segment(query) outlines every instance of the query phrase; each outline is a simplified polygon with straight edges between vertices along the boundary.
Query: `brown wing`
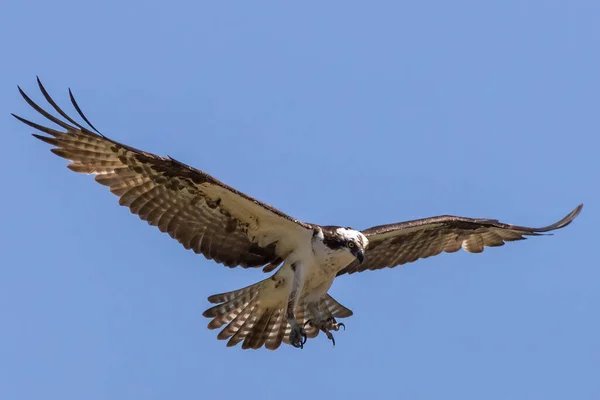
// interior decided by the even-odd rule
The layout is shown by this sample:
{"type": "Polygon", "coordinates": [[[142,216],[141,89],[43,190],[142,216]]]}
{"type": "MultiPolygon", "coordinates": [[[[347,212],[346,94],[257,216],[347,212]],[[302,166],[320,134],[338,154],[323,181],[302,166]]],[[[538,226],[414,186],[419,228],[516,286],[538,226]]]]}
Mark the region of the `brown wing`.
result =
{"type": "MultiPolygon", "coordinates": [[[[39,139],[54,146],[52,152],[70,161],[68,168],[77,172],[96,175],[95,180],[109,187],[111,192],[118,196],[120,205],[126,206],[143,220],[167,233],[185,247],[227,266],[257,267],[269,264],[278,264],[303,236],[310,238],[312,227],[294,219],[278,210],[228,186],[204,172],[172,159],[150,154],[119,143],[89,130],[71,118],[57,106],[38,79],[39,88],[47,101],[68,123],[52,115],[37,105],[19,88],[20,93],[28,104],[49,120],[62,128],[60,131],[34,123],[13,114],[18,120],[50,136],[33,135],[39,139]]],[[[69,91],[73,105],[82,118],[95,130],[83,114],[69,91]]]]}
{"type": "Polygon", "coordinates": [[[446,252],[450,253],[458,251],[461,247],[469,252],[480,253],[487,247],[502,246],[505,242],[525,239],[525,236],[535,236],[567,226],[581,211],[583,203],[561,220],[551,225],[540,228],[535,228],[506,224],[492,219],[476,219],[453,216],[441,216],[387,225],[378,226],[368,229],[362,232],[369,240],[369,246],[366,252],[366,260],[361,266],[355,261],[342,270],[337,275],[393,267],[446,252]]]}

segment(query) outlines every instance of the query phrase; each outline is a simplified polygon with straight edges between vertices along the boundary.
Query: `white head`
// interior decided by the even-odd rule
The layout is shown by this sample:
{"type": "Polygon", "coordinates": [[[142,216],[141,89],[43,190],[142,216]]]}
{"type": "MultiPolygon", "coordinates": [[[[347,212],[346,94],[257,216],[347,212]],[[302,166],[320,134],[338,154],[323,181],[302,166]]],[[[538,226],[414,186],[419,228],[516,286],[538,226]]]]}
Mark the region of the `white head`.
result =
{"type": "Polygon", "coordinates": [[[349,228],[326,226],[322,226],[320,236],[322,235],[323,244],[332,250],[339,251],[344,251],[349,253],[361,263],[364,261],[365,251],[368,245],[368,239],[359,231],[349,228]]]}

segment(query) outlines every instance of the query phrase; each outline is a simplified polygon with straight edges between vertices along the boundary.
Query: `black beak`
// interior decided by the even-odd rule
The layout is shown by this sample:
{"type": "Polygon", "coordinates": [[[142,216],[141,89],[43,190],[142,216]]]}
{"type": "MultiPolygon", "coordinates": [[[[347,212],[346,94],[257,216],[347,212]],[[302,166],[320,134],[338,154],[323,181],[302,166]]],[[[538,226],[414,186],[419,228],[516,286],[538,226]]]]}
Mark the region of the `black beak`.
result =
{"type": "Polygon", "coordinates": [[[364,254],[363,250],[357,250],[354,254],[354,255],[361,265],[363,263],[364,259],[364,254]]]}

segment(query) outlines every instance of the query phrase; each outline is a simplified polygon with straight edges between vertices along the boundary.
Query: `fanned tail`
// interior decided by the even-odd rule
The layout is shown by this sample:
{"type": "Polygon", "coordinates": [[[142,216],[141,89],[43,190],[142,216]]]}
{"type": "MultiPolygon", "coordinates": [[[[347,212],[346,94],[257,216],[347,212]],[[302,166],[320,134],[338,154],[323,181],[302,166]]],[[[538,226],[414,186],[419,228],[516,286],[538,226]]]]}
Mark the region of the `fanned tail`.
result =
{"type": "MultiPolygon", "coordinates": [[[[266,306],[267,301],[261,301],[261,293],[272,288],[273,282],[270,278],[257,283],[235,291],[210,296],[208,300],[212,303],[219,303],[203,312],[203,317],[212,318],[208,325],[208,329],[217,329],[225,326],[217,336],[219,340],[228,340],[227,347],[234,346],[242,342],[242,349],[258,349],[262,347],[272,350],[279,348],[282,342],[289,344],[289,336],[291,328],[287,321],[285,314],[285,302],[275,305],[266,306]]],[[[352,311],[343,306],[327,294],[321,298],[319,307],[326,317],[343,318],[351,316],[352,311]]],[[[314,317],[302,299],[295,308],[295,316],[299,324],[303,325],[310,319],[314,317]]],[[[317,329],[308,325],[305,327],[308,338],[314,338],[320,333],[317,329]]]]}

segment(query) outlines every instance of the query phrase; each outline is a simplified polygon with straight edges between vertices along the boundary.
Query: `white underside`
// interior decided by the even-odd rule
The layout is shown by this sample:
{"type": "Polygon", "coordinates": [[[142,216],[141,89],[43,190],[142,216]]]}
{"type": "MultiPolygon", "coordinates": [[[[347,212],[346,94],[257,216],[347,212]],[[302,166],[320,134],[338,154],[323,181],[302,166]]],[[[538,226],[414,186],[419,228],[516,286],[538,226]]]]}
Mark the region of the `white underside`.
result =
{"type": "Polygon", "coordinates": [[[283,266],[269,279],[263,282],[263,287],[261,288],[260,301],[261,306],[267,308],[284,308],[287,304],[288,298],[291,292],[295,273],[291,266],[294,265],[300,277],[300,284],[297,293],[296,300],[303,300],[308,303],[316,302],[327,293],[332,284],[337,272],[353,261],[354,257],[347,251],[341,251],[333,252],[320,242],[313,241],[291,253],[284,261],[283,266]]]}

